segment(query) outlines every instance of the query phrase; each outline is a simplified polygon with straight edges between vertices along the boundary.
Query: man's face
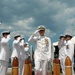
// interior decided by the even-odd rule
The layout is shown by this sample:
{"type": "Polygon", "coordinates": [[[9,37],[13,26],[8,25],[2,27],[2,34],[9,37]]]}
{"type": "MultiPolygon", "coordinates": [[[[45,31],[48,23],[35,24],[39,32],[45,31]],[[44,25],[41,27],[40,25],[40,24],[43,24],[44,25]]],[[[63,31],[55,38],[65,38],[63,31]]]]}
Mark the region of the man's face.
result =
{"type": "Polygon", "coordinates": [[[24,47],[27,47],[27,44],[24,44],[24,47]]]}
{"type": "Polygon", "coordinates": [[[7,38],[7,34],[4,34],[4,37],[7,38]]]}
{"type": "Polygon", "coordinates": [[[39,33],[41,36],[44,36],[45,30],[40,30],[39,33]]]}
{"type": "Polygon", "coordinates": [[[18,37],[16,37],[15,40],[18,40],[18,37]]]}
{"type": "Polygon", "coordinates": [[[63,40],[64,42],[65,38],[64,37],[59,40],[63,40]]]}
{"type": "Polygon", "coordinates": [[[66,40],[67,41],[71,39],[70,37],[67,37],[66,40]]]}

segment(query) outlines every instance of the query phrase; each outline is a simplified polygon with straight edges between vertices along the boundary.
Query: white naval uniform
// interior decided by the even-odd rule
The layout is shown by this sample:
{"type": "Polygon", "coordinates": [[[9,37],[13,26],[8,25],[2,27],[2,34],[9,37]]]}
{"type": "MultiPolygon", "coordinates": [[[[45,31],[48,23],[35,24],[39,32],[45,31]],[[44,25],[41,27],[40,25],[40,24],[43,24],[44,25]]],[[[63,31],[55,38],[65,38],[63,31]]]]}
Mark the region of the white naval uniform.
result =
{"type": "Polygon", "coordinates": [[[24,56],[24,42],[21,41],[20,44],[20,53],[19,66],[19,75],[23,75],[23,73],[24,69],[23,69],[25,57],[24,56]]]}
{"type": "Polygon", "coordinates": [[[28,52],[29,48],[30,47],[25,47],[24,50],[25,56],[24,56],[26,60],[30,55],[28,52]]]}
{"type": "Polygon", "coordinates": [[[61,41],[60,39],[58,43],[59,53],[59,58],[62,71],[63,74],[64,71],[64,64],[63,63],[65,56],[66,49],[65,48],[65,42],[62,38],[61,41]]]}
{"type": "Polygon", "coordinates": [[[13,51],[11,57],[11,65],[13,61],[14,56],[15,57],[17,57],[19,62],[20,62],[21,57],[20,56],[20,45],[18,44],[20,44],[19,40],[14,40],[13,43],[13,51]]]}
{"type": "Polygon", "coordinates": [[[52,44],[51,49],[51,61],[50,66],[51,64],[51,69],[50,72],[52,70],[53,72],[53,64],[54,56],[55,48],[52,44]]]}
{"type": "Polygon", "coordinates": [[[62,71],[63,75],[64,75],[64,69],[65,71],[64,67],[64,63],[62,63],[66,60],[64,60],[66,55],[66,51],[65,46],[64,46],[60,48],[59,53],[59,58],[62,71]]]}
{"type": "Polygon", "coordinates": [[[33,35],[31,35],[28,41],[35,42],[36,44],[36,49],[34,54],[35,64],[35,75],[37,75],[40,71],[41,70],[42,70],[42,74],[40,75],[46,75],[47,71],[47,64],[48,60],[52,59],[51,58],[51,42],[50,38],[49,38],[45,36],[41,36],[37,37],[33,35]]]}
{"type": "Polygon", "coordinates": [[[10,38],[7,38],[3,37],[1,41],[1,46],[0,59],[0,75],[6,75],[7,73],[8,65],[10,54],[10,50],[8,42],[9,42],[10,38]]]}
{"type": "Polygon", "coordinates": [[[73,65],[74,63],[73,58],[74,60],[74,44],[70,41],[72,40],[70,40],[66,42],[65,46],[64,50],[65,48],[65,56],[63,62],[64,65],[62,66],[64,67],[63,70],[63,75],[65,75],[65,60],[67,56],[69,56],[72,62],[72,75],[74,75],[73,65]],[[68,45],[68,49],[67,47],[68,45]]]}
{"type": "Polygon", "coordinates": [[[11,57],[12,60],[14,57],[18,57],[16,58],[20,59],[20,50],[19,41],[18,40],[14,40],[13,43],[13,49],[11,57]]]}

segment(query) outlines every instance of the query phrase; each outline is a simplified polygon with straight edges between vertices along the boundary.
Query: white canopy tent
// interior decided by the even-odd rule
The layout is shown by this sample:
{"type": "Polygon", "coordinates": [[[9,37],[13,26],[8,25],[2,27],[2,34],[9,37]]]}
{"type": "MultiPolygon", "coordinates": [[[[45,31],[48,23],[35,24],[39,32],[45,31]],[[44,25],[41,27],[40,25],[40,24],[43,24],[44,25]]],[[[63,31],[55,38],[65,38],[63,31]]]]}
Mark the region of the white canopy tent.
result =
{"type": "Polygon", "coordinates": [[[54,46],[58,46],[58,42],[54,42],[53,45],[54,46]]]}

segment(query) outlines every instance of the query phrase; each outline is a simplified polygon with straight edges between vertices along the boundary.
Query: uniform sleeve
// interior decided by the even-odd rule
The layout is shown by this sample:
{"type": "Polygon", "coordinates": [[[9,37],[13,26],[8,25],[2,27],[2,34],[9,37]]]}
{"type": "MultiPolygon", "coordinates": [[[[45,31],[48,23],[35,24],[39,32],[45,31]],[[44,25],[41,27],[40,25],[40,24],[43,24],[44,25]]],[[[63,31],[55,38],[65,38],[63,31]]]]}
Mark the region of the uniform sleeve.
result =
{"type": "Polygon", "coordinates": [[[20,46],[23,46],[25,44],[21,43],[20,42],[20,46]]]}
{"type": "Polygon", "coordinates": [[[1,41],[1,44],[7,44],[9,41],[9,39],[5,38],[7,39],[3,38],[1,41]]]}
{"type": "Polygon", "coordinates": [[[61,49],[61,44],[59,40],[58,44],[58,48],[61,49]]]}
{"type": "Polygon", "coordinates": [[[36,42],[37,38],[35,35],[31,35],[28,40],[30,42],[36,42]]]}
{"type": "Polygon", "coordinates": [[[49,44],[49,52],[48,59],[51,59],[51,40],[52,39],[48,38],[49,44]]]}
{"type": "Polygon", "coordinates": [[[71,43],[69,44],[70,56],[71,60],[72,59],[74,55],[74,45],[75,44],[71,43]]]}
{"type": "Polygon", "coordinates": [[[23,39],[20,43],[20,46],[24,46],[24,42],[23,39]]]}
{"type": "Polygon", "coordinates": [[[16,39],[13,43],[13,46],[15,46],[19,45],[19,41],[17,40],[16,39]]]}

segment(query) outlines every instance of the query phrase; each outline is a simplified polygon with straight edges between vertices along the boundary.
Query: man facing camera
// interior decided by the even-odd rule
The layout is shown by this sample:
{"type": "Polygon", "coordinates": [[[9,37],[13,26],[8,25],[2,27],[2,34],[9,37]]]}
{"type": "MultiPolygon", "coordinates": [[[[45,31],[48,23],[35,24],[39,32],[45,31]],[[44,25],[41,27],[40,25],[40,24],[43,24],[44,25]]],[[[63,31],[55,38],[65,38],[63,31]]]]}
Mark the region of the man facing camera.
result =
{"type": "Polygon", "coordinates": [[[34,53],[35,69],[35,75],[46,75],[47,73],[47,64],[48,62],[51,58],[51,42],[50,38],[45,36],[45,30],[46,30],[44,26],[42,25],[40,25],[37,30],[32,34],[34,35],[31,35],[29,39],[28,40],[28,41],[33,42],[36,44],[36,49],[34,53]],[[39,33],[39,36],[36,36],[37,33],[39,33]]]}

